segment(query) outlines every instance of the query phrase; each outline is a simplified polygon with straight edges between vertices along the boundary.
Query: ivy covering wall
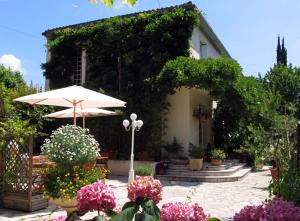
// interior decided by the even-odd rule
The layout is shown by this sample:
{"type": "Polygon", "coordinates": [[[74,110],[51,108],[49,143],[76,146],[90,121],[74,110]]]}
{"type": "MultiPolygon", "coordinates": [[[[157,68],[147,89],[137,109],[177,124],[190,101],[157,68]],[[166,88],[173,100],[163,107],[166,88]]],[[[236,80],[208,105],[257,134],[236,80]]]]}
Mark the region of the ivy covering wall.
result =
{"type": "Polygon", "coordinates": [[[97,137],[105,150],[119,150],[114,152],[120,155],[128,156],[129,146],[129,136],[120,125],[122,118],[128,117],[130,113],[135,112],[144,122],[144,126],[136,138],[136,145],[137,153],[148,148],[158,153],[161,146],[161,137],[163,133],[163,120],[162,113],[167,107],[163,88],[157,87],[156,78],[166,62],[180,56],[189,56],[189,41],[192,35],[193,29],[199,22],[199,12],[193,4],[186,4],[179,7],[174,7],[163,10],[152,11],[128,16],[116,17],[99,21],[88,25],[55,30],[48,40],[48,47],[51,53],[51,60],[47,63],[43,64],[44,74],[50,81],[50,88],[52,89],[66,86],[71,84],[72,58],[77,50],[85,49],[88,57],[88,63],[85,87],[103,92],[127,102],[127,107],[121,117],[107,118],[97,118],[87,121],[87,125],[97,137]]]}

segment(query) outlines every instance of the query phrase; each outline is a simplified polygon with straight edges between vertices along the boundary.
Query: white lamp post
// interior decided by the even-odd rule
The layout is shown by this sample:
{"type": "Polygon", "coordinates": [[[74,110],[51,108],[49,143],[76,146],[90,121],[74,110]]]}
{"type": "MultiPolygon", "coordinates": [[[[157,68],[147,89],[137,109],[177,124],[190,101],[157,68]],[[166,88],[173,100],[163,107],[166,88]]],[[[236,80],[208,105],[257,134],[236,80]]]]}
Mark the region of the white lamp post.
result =
{"type": "Polygon", "coordinates": [[[143,125],[143,121],[141,120],[135,120],[137,119],[137,115],[134,113],[133,112],[130,116],[131,121],[132,119],[131,126],[130,123],[128,120],[124,120],[123,122],[123,126],[124,126],[126,131],[130,131],[131,128],[132,132],[132,140],[131,147],[130,164],[129,177],[128,181],[129,183],[133,181],[134,181],[134,169],[133,165],[134,157],[134,134],[135,130],[137,131],[141,130],[140,129],[143,125]]]}

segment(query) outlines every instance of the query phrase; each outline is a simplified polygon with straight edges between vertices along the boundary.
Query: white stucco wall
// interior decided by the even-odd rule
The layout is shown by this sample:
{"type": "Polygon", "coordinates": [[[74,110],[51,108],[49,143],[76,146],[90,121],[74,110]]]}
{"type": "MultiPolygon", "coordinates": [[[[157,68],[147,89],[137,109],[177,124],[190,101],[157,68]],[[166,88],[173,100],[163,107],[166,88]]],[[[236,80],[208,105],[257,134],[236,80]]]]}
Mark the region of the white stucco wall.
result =
{"type": "MultiPolygon", "coordinates": [[[[171,106],[170,105],[169,111],[166,116],[166,127],[164,139],[164,142],[168,143],[172,143],[175,136],[177,141],[183,145],[185,149],[185,154],[189,153],[188,152],[189,142],[199,146],[199,119],[193,115],[194,108],[198,108],[199,105],[205,106],[206,108],[211,109],[212,103],[207,91],[203,90],[195,89],[181,88],[176,90],[176,93],[167,97],[167,99],[171,106]]],[[[208,142],[211,142],[211,119],[206,122],[202,122],[203,132],[203,144],[205,148],[208,142]]]]}
{"type": "Polygon", "coordinates": [[[200,29],[199,27],[195,27],[193,31],[192,38],[191,36],[190,43],[190,49],[191,57],[193,57],[197,59],[201,59],[201,52],[200,54],[201,43],[204,44],[206,44],[207,50],[207,57],[211,57],[216,58],[220,56],[220,54],[213,44],[207,37],[200,29]]]}

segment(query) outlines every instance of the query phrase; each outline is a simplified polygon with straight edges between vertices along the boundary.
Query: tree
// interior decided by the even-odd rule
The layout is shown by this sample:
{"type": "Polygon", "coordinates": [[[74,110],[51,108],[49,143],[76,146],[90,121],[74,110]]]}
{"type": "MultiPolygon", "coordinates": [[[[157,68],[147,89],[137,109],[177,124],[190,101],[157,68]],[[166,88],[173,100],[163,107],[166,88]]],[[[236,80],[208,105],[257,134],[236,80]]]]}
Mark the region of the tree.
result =
{"type": "Polygon", "coordinates": [[[287,66],[287,48],[286,50],[285,45],[284,38],[282,38],[282,44],[280,44],[280,36],[278,36],[277,51],[277,57],[276,55],[277,61],[277,65],[281,64],[285,66],[287,66]]]}
{"type": "Polygon", "coordinates": [[[282,103],[296,103],[298,98],[298,94],[300,90],[300,69],[295,67],[282,65],[283,64],[278,64],[280,65],[276,65],[267,72],[264,78],[266,87],[269,87],[272,92],[280,96],[282,100],[282,103]]]}
{"type": "MultiPolygon", "coordinates": [[[[111,8],[112,8],[113,5],[115,1],[114,0],[99,0],[99,1],[97,0],[89,0],[90,2],[95,4],[99,2],[100,1],[104,4],[105,5],[111,8]]],[[[125,0],[127,1],[122,1],[122,3],[127,4],[132,6],[136,4],[136,0],[125,0]]]]}
{"type": "Polygon", "coordinates": [[[281,61],[281,53],[282,55],[281,51],[280,36],[278,36],[277,51],[277,63],[278,65],[281,61]]]}

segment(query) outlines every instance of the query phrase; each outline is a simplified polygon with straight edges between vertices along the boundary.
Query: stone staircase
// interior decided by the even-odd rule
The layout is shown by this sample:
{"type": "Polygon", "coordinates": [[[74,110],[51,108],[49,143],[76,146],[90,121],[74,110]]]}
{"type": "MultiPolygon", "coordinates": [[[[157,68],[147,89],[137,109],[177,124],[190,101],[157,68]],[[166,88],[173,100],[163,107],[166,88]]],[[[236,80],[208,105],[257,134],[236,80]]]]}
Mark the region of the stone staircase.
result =
{"type": "Polygon", "coordinates": [[[222,165],[218,166],[213,166],[209,163],[204,163],[202,170],[198,171],[191,171],[188,164],[176,164],[170,163],[166,175],[155,175],[156,178],[160,180],[175,181],[199,182],[232,182],[237,181],[241,179],[247,175],[252,169],[248,167],[244,163],[240,163],[236,160],[227,160],[222,165]]]}

